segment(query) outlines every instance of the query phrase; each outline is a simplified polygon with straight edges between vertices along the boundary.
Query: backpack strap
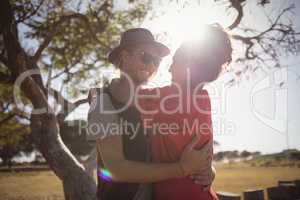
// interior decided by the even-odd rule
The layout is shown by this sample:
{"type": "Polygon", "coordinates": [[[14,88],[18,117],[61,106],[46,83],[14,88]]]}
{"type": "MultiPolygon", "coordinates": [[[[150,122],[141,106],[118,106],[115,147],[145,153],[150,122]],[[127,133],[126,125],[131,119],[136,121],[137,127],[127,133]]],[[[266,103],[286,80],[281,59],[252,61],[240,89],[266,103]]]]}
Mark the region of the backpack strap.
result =
{"type": "MultiPolygon", "coordinates": [[[[133,200],[136,195],[140,196],[138,192],[140,189],[140,183],[115,182],[107,182],[98,176],[97,178],[98,183],[97,196],[98,199],[107,200],[123,199],[124,200],[133,200]]],[[[123,145],[124,155],[128,160],[142,161],[145,162],[147,154],[147,147],[146,149],[147,142],[144,134],[142,128],[134,139],[130,139],[130,135],[124,134],[122,136],[122,141],[123,145]]],[[[101,88],[90,88],[88,99],[90,106],[92,106],[92,102],[95,102],[94,98],[100,97],[101,93],[105,93],[109,96],[113,106],[117,109],[124,105],[118,101],[112,96],[110,91],[108,87],[101,88]]],[[[136,124],[141,123],[140,113],[138,111],[135,107],[130,107],[122,112],[118,113],[119,117],[131,123],[136,124]]],[[[101,154],[99,153],[99,149],[97,149],[97,161],[98,169],[103,167],[105,168],[104,164],[101,158],[101,154]]],[[[98,99],[95,101],[99,101],[98,99]]]]}
{"type": "Polygon", "coordinates": [[[107,87],[103,87],[105,88],[90,88],[88,95],[88,102],[90,106],[91,104],[93,100],[93,99],[97,98],[98,95],[99,97],[100,93],[106,93],[110,95],[108,96],[111,96],[109,90],[109,88],[107,87]]]}

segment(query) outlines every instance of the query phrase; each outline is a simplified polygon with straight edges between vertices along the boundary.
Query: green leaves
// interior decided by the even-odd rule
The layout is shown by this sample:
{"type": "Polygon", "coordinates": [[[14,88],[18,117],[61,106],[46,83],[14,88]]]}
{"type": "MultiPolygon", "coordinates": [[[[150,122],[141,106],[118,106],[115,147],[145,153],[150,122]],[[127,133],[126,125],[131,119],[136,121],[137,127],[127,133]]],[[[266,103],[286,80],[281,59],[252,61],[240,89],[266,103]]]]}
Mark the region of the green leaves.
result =
{"type": "MultiPolygon", "coordinates": [[[[15,8],[16,16],[20,16],[26,13],[36,13],[24,21],[19,21],[28,28],[21,30],[24,40],[29,42],[33,40],[37,41],[39,46],[50,41],[42,52],[42,56],[38,61],[41,63],[46,63],[45,58],[50,58],[53,67],[53,71],[63,71],[68,76],[60,76],[60,81],[69,83],[76,82],[85,82],[87,77],[91,78],[93,73],[100,69],[91,66],[108,66],[109,64],[106,57],[108,53],[113,47],[117,45],[121,33],[125,30],[132,27],[139,26],[149,10],[151,4],[146,1],[140,3],[136,1],[130,1],[124,8],[120,8],[114,4],[113,0],[86,2],[70,0],[66,1],[50,0],[22,0],[13,2],[15,8]]],[[[47,65],[39,65],[43,68],[47,65]]]]}
{"type": "MultiPolygon", "coordinates": [[[[5,84],[0,84],[0,94],[1,98],[0,103],[0,156],[3,161],[8,162],[13,156],[17,154],[21,151],[26,151],[24,152],[32,151],[34,147],[33,141],[31,138],[28,121],[24,115],[17,109],[14,103],[13,94],[13,86],[5,84]]],[[[23,102],[28,105],[28,100],[22,97],[23,102]]]]}

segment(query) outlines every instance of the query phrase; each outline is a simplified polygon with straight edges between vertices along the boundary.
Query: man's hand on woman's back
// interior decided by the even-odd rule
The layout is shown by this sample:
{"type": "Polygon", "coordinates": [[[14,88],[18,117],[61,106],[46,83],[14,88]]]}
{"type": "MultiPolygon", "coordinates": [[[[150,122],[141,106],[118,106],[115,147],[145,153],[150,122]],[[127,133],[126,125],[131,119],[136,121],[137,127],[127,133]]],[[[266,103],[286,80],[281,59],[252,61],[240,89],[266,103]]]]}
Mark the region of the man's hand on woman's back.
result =
{"type": "Polygon", "coordinates": [[[215,169],[212,165],[213,149],[213,140],[211,140],[206,144],[199,150],[194,150],[195,147],[201,139],[201,135],[197,136],[195,136],[191,142],[186,146],[181,156],[180,163],[182,169],[185,176],[189,175],[189,177],[197,184],[201,184],[204,188],[204,190],[208,190],[210,187],[215,178],[216,173],[215,169]]]}

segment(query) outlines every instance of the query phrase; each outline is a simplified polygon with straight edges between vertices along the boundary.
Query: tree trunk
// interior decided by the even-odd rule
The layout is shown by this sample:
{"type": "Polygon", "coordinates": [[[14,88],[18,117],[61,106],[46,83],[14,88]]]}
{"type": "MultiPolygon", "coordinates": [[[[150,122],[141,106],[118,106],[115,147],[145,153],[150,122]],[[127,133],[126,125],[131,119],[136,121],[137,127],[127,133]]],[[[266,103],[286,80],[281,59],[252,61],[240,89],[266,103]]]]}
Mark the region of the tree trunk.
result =
{"type": "Polygon", "coordinates": [[[96,185],[92,177],[91,178],[82,166],[75,158],[71,153],[68,148],[64,145],[59,134],[59,130],[57,121],[54,115],[47,113],[48,114],[37,115],[33,115],[31,121],[31,127],[35,138],[38,139],[37,142],[43,155],[47,161],[50,167],[61,180],[62,180],[64,189],[65,197],[66,200],[74,200],[78,199],[85,200],[90,200],[96,199],[96,185]]]}
{"type": "MultiPolygon", "coordinates": [[[[31,127],[35,142],[45,158],[50,167],[58,177],[62,180],[65,194],[66,200],[96,200],[96,185],[93,180],[85,171],[61,140],[57,120],[51,109],[47,113],[39,114],[40,115],[35,114],[31,116],[31,127]]],[[[22,48],[18,40],[17,28],[15,23],[14,16],[9,0],[0,0],[0,30],[4,40],[4,44],[7,56],[7,65],[14,79],[22,73],[29,69],[38,68],[36,64],[31,62],[31,57],[26,54],[22,48]]],[[[35,109],[43,108],[51,108],[48,104],[46,96],[44,92],[46,90],[44,86],[41,82],[41,75],[33,75],[35,76],[28,77],[22,82],[21,89],[26,96],[32,103],[35,109]]]]}
{"type": "Polygon", "coordinates": [[[5,157],[7,158],[2,158],[3,160],[3,166],[9,167],[8,168],[11,172],[12,170],[12,163],[11,159],[13,158],[11,158],[5,157]]]}
{"type": "Polygon", "coordinates": [[[86,171],[89,175],[89,176],[93,178],[95,182],[97,181],[94,176],[94,174],[97,169],[97,149],[95,146],[89,154],[89,157],[85,160],[81,160],[79,155],[79,159],[83,165],[86,170],[86,171]]]}
{"type": "Polygon", "coordinates": [[[11,147],[7,145],[5,145],[3,149],[3,151],[4,151],[2,156],[1,157],[3,162],[3,166],[9,167],[8,168],[11,172],[12,170],[12,163],[13,155],[10,149],[11,147]]]}
{"type": "Polygon", "coordinates": [[[8,160],[8,164],[7,165],[10,171],[11,170],[12,172],[12,164],[13,166],[12,162],[12,158],[8,160]]]}

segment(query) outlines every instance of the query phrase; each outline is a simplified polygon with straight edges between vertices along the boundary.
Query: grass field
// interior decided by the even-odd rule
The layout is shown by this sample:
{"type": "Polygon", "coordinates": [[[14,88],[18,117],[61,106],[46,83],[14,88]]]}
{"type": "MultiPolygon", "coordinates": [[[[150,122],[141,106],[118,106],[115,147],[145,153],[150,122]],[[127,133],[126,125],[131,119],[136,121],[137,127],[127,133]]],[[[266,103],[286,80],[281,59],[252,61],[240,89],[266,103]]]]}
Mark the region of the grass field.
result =
{"type": "MultiPolygon", "coordinates": [[[[270,167],[253,167],[237,165],[223,165],[221,166],[217,166],[217,176],[213,186],[216,191],[225,191],[239,193],[247,189],[253,189],[264,188],[276,185],[278,180],[289,180],[300,179],[300,168],[270,167]]],[[[63,196],[62,185],[58,178],[50,171],[44,171],[40,172],[22,172],[16,173],[0,172],[0,199],[4,200],[8,199],[13,200],[62,200],[63,196]]]]}
{"type": "Polygon", "coordinates": [[[280,167],[254,167],[232,166],[226,165],[228,166],[221,166],[217,167],[217,174],[216,179],[213,186],[214,186],[215,191],[225,191],[237,193],[241,194],[244,190],[251,189],[264,189],[268,187],[276,186],[278,184],[278,180],[291,180],[300,179],[300,168],[280,167]]]}

